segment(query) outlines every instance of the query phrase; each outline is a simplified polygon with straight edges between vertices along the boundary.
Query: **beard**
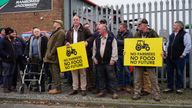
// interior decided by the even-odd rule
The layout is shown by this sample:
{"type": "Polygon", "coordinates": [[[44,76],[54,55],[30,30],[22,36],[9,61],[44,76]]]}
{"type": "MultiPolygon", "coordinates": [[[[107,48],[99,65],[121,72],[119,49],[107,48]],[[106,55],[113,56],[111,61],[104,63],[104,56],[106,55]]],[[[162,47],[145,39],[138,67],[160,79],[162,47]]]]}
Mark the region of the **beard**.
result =
{"type": "Polygon", "coordinates": [[[9,38],[12,40],[16,37],[9,35],[9,38]]]}

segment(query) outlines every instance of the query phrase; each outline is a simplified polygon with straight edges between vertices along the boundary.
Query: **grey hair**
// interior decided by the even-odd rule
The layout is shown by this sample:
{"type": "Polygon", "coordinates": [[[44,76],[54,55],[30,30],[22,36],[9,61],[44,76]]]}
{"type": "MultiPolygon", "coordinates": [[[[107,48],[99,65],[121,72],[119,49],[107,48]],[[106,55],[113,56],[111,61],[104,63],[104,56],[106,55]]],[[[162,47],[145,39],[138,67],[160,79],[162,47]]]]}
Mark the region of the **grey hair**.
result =
{"type": "Polygon", "coordinates": [[[181,21],[175,21],[175,23],[179,24],[182,29],[184,28],[184,23],[181,21]]]}
{"type": "Polygon", "coordinates": [[[127,29],[127,25],[128,24],[124,23],[119,24],[121,25],[125,28],[127,29]]]}

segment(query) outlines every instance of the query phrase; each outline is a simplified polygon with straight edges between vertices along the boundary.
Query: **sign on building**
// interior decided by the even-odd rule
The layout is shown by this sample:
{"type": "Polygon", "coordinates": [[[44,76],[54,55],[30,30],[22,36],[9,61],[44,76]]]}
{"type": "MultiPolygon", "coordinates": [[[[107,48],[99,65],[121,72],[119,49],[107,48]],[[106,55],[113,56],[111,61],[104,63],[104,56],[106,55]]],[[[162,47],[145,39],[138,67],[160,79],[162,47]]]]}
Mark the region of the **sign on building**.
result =
{"type": "Polygon", "coordinates": [[[23,12],[34,12],[38,11],[51,10],[52,6],[52,0],[0,0],[0,14],[5,13],[23,12]]]}
{"type": "Polygon", "coordinates": [[[124,54],[124,65],[127,66],[151,66],[162,67],[162,38],[137,38],[133,39],[125,39],[124,54]]]}
{"type": "Polygon", "coordinates": [[[81,69],[89,67],[87,56],[85,45],[85,43],[83,42],[77,42],[79,43],[72,44],[68,47],[64,46],[57,48],[59,63],[61,72],[64,72],[74,70],[81,69]]]}

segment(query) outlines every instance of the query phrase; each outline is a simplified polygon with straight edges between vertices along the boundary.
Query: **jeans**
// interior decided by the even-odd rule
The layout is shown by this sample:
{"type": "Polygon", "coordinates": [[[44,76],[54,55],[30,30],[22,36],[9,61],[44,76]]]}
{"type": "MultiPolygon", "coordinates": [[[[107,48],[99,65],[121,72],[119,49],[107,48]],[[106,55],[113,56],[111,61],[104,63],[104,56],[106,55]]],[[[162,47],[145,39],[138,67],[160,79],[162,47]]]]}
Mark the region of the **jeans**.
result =
{"type": "Polygon", "coordinates": [[[71,71],[67,71],[69,72],[64,72],[64,78],[67,82],[67,85],[68,83],[71,87],[72,83],[72,76],[71,71]]]}
{"type": "Polygon", "coordinates": [[[124,67],[123,64],[123,56],[119,55],[118,57],[117,66],[117,75],[118,83],[119,87],[123,87],[131,85],[130,84],[130,74],[129,67],[124,67]]]}
{"type": "Polygon", "coordinates": [[[4,88],[9,89],[12,87],[13,81],[13,76],[15,65],[14,63],[8,63],[4,62],[2,63],[3,69],[3,73],[2,71],[3,79],[3,84],[4,88]]]}
{"type": "Polygon", "coordinates": [[[96,66],[97,74],[96,72],[98,79],[98,85],[99,89],[101,92],[105,92],[107,89],[111,91],[113,93],[115,93],[117,89],[117,81],[115,72],[114,65],[102,64],[97,64],[96,66]]]}
{"type": "Polygon", "coordinates": [[[20,57],[16,60],[15,67],[13,75],[14,76],[13,79],[13,87],[16,88],[17,84],[18,75],[20,75],[20,73],[18,72],[22,71],[23,72],[25,67],[24,66],[25,62],[24,64],[25,60],[24,62],[23,58],[20,57]]]}
{"type": "Polygon", "coordinates": [[[183,84],[184,70],[185,62],[185,58],[180,58],[172,60],[173,59],[167,58],[167,79],[168,83],[167,86],[168,88],[173,90],[174,88],[174,80],[175,78],[175,88],[177,89],[181,89],[183,88],[183,84]],[[176,70],[176,77],[174,78],[174,70],[176,70]]]}

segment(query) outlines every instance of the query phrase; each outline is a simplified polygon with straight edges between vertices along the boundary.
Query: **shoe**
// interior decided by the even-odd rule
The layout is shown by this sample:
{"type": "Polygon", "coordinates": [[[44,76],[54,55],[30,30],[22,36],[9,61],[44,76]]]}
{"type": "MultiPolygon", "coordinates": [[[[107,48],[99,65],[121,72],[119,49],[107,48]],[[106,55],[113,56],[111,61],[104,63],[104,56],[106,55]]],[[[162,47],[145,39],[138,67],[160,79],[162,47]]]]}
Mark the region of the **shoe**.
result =
{"type": "Polygon", "coordinates": [[[124,89],[126,92],[131,94],[132,91],[133,90],[128,87],[125,87],[124,89]]]}
{"type": "Polygon", "coordinates": [[[183,94],[183,89],[177,89],[176,92],[178,94],[183,94]]]}
{"type": "Polygon", "coordinates": [[[160,101],[160,96],[158,95],[153,98],[155,101],[160,101]]]}
{"type": "Polygon", "coordinates": [[[104,97],[105,95],[105,93],[103,92],[98,93],[96,96],[99,97],[104,97]]]}
{"type": "Polygon", "coordinates": [[[142,97],[138,94],[134,94],[132,98],[134,100],[138,100],[142,97]]]}
{"type": "Polygon", "coordinates": [[[123,91],[124,89],[124,87],[119,87],[118,86],[117,91],[123,91]]]}
{"type": "Polygon", "coordinates": [[[73,90],[73,91],[68,94],[70,95],[74,95],[78,94],[78,91],[77,90],[73,90]]]}
{"type": "Polygon", "coordinates": [[[61,90],[53,89],[51,91],[50,89],[48,93],[51,94],[59,94],[63,92],[61,90]]]}
{"type": "Polygon", "coordinates": [[[82,90],[81,94],[82,96],[86,96],[87,95],[86,90],[82,90]]]}
{"type": "Polygon", "coordinates": [[[168,89],[164,89],[163,92],[166,93],[172,93],[173,91],[173,89],[172,89],[166,88],[168,89]]]}
{"type": "Polygon", "coordinates": [[[146,96],[150,94],[149,92],[143,91],[141,92],[141,96],[146,96]]]}
{"type": "Polygon", "coordinates": [[[119,98],[118,94],[114,93],[113,92],[112,99],[118,99],[119,98]]]}

